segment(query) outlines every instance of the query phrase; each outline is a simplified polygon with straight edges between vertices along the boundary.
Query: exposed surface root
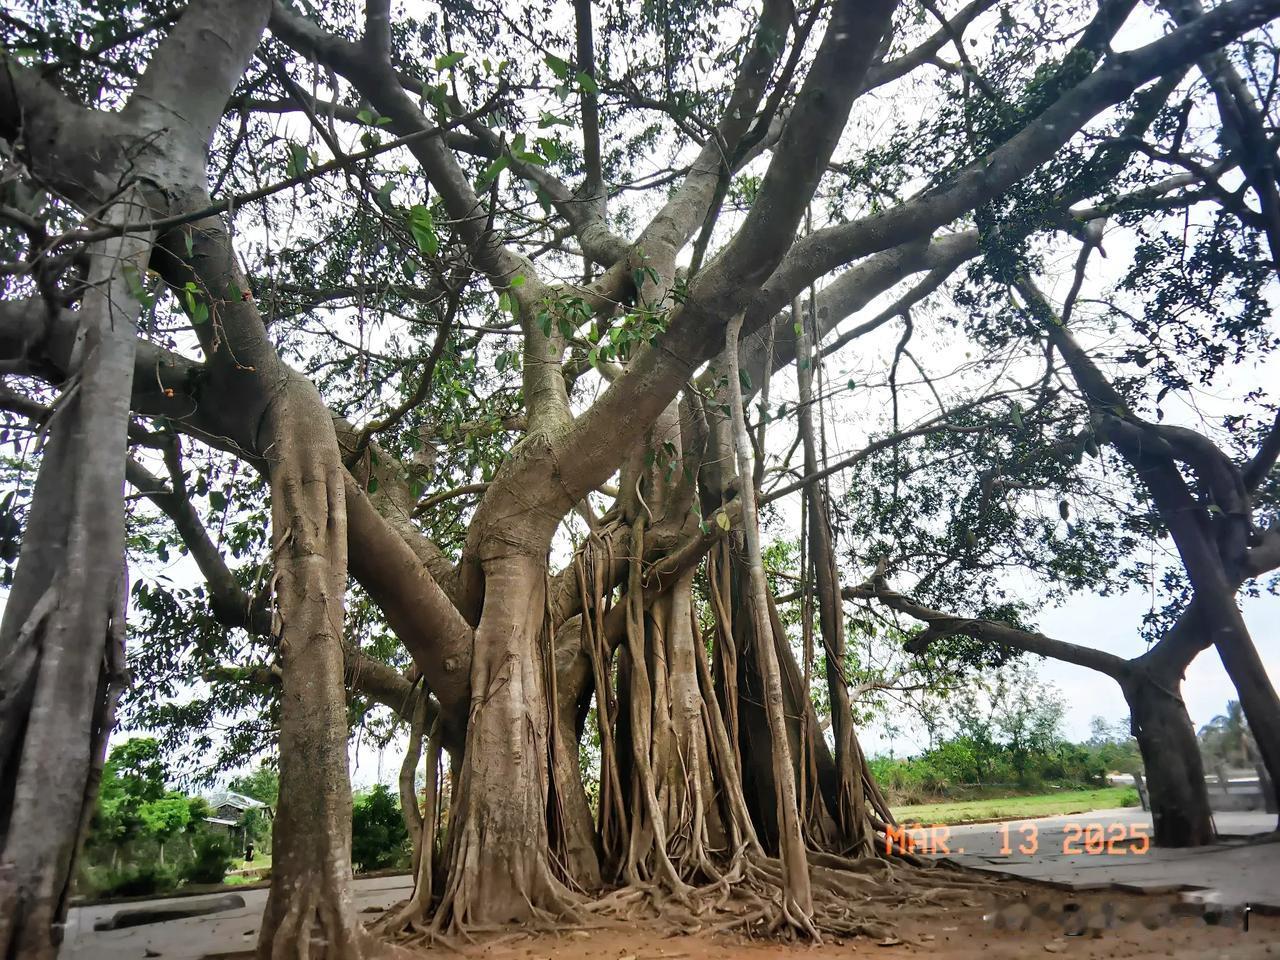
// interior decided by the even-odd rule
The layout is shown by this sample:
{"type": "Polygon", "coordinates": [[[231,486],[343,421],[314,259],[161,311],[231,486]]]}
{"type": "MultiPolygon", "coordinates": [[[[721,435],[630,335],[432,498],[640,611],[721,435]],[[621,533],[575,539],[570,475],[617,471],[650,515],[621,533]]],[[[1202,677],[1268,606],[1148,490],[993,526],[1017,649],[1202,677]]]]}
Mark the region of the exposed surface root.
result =
{"type": "MultiPolygon", "coordinates": [[[[777,859],[743,852],[730,860],[713,882],[672,891],[660,882],[642,882],[619,887],[594,900],[583,901],[576,910],[557,917],[540,911],[522,926],[530,932],[581,930],[623,922],[655,921],[675,934],[736,933],[753,938],[804,939],[784,903],[782,864],[777,859]]],[[[909,909],[914,917],[979,905],[994,887],[990,880],[953,869],[931,866],[923,867],[871,857],[852,860],[814,851],[809,858],[809,874],[813,898],[812,926],[820,937],[864,937],[881,941],[899,936],[894,918],[909,909]]],[[[401,933],[397,943],[463,949],[463,942],[501,928],[469,925],[457,938],[424,927],[401,933]]]]}

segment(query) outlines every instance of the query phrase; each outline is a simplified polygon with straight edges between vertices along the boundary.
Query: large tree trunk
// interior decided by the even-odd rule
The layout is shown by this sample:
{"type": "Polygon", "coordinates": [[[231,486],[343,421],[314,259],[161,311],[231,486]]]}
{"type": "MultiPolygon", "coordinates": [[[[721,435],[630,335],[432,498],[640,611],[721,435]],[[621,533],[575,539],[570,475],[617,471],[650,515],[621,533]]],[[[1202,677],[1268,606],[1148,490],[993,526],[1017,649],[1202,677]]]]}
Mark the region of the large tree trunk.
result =
{"type": "Polygon", "coordinates": [[[522,539],[509,530],[510,539],[483,560],[484,602],[472,662],[472,703],[461,773],[451,805],[447,877],[443,900],[436,917],[436,927],[507,924],[572,910],[572,895],[552,871],[547,822],[550,758],[546,652],[546,553],[511,544],[522,539]]]}
{"type": "Polygon", "coordinates": [[[370,955],[371,940],[359,925],[350,896],[351,790],[347,764],[348,725],[341,640],[347,582],[347,537],[343,470],[333,426],[311,382],[292,375],[277,393],[268,430],[274,441],[268,474],[271,484],[276,587],[276,619],[282,675],[280,726],[280,800],[273,837],[272,882],[257,948],[263,960],[317,955],[345,960],[370,955]]]}
{"type": "MultiPolygon", "coordinates": [[[[181,290],[191,278],[208,299],[208,313],[218,321],[193,325],[209,358],[208,376],[213,388],[238,399],[240,419],[251,426],[239,441],[257,453],[270,486],[275,605],[272,628],[277,640],[281,676],[279,808],[274,829],[272,883],[258,940],[258,956],[275,960],[316,955],[358,960],[375,948],[358,921],[350,896],[351,789],[347,753],[348,732],[343,636],[345,595],[348,585],[345,471],[331,415],[314,385],[281,361],[266,331],[222,220],[213,216],[167,234],[154,262],[170,285],[181,290]]],[[[202,209],[210,202],[203,184],[191,186],[174,205],[178,209],[202,209]]]]}
{"type": "Polygon", "coordinates": [[[1232,596],[1223,596],[1222,602],[1210,605],[1203,615],[1210,629],[1223,664],[1237,691],[1242,710],[1253,734],[1263,763],[1273,783],[1280,782],[1280,700],[1232,596]]]}
{"type": "Polygon", "coordinates": [[[1160,677],[1137,668],[1120,682],[1130,709],[1132,732],[1138,742],[1145,768],[1154,831],[1153,842],[1160,847],[1189,847],[1206,845],[1215,839],[1202,761],[1194,728],[1179,692],[1180,680],[1176,677],[1160,677]]]}
{"type": "MultiPolygon", "coordinates": [[[[79,316],[82,365],[73,372],[51,419],[17,572],[0,627],[0,957],[55,958],[74,864],[94,802],[107,736],[113,721],[114,695],[123,673],[124,561],[124,475],[138,305],[124,271],[133,271],[133,286],[144,273],[149,239],[135,235],[103,242],[94,252],[79,316]]],[[[117,203],[110,219],[137,219],[148,214],[146,206],[127,200],[117,203]]]]}

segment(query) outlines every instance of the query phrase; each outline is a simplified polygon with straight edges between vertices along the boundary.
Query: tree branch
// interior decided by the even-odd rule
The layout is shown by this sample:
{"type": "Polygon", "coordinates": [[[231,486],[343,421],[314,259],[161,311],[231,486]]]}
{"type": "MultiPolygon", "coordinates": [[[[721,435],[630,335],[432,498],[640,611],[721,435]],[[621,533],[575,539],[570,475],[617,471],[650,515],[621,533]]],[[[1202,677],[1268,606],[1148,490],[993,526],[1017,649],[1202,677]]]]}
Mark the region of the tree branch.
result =
{"type": "Polygon", "coordinates": [[[849,600],[875,599],[888,607],[926,624],[926,629],[908,642],[905,649],[914,654],[924,653],[932,642],[949,636],[961,635],[1052,658],[1096,670],[1121,682],[1131,669],[1127,660],[1109,653],[1048,637],[1040,633],[1027,631],[996,621],[965,617],[929,608],[889,588],[880,572],[869,581],[858,587],[841,589],[842,596],[849,600]]]}

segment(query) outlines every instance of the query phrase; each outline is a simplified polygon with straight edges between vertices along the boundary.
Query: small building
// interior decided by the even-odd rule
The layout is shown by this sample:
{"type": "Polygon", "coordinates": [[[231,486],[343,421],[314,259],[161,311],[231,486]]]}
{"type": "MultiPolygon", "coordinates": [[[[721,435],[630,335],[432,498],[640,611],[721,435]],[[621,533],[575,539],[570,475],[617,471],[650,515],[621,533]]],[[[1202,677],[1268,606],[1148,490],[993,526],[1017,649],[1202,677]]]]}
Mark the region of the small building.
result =
{"type": "Polygon", "coordinates": [[[252,812],[259,811],[268,818],[274,816],[271,808],[266,804],[251,797],[228,790],[218,790],[204,798],[211,814],[203,819],[214,830],[225,834],[237,849],[243,849],[246,845],[248,821],[252,812]]]}

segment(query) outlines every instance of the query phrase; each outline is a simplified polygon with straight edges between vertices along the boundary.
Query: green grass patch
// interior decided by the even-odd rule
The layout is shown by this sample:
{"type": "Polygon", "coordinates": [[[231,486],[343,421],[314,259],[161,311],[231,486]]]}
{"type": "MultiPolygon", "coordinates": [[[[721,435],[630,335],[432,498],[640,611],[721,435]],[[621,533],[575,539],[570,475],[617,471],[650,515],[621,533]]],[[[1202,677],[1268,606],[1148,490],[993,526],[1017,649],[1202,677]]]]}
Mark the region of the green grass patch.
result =
{"type": "Polygon", "coordinates": [[[1131,787],[1109,787],[1087,790],[1064,791],[1056,793],[893,807],[893,813],[900,822],[921,822],[925,824],[949,824],[1006,818],[1021,819],[1080,813],[1096,810],[1139,805],[1137,790],[1131,787]]]}

